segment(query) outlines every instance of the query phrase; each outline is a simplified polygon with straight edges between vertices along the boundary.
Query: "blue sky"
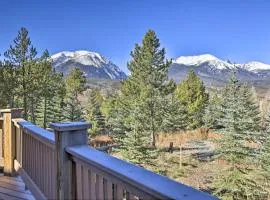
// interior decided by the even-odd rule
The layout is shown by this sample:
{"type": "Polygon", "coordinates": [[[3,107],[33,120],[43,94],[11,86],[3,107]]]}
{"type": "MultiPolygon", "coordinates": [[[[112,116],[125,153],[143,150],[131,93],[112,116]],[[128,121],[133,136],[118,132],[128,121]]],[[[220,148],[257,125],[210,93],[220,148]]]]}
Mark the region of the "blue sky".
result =
{"type": "Polygon", "coordinates": [[[244,62],[254,60],[270,63],[270,1],[266,0],[185,0],[94,0],[31,0],[0,0],[1,9],[0,16],[0,54],[5,51],[16,35],[20,27],[25,27],[29,30],[32,41],[40,52],[47,48],[51,54],[66,50],[89,50],[98,52],[107,57],[126,71],[126,64],[130,57],[129,55],[135,43],[141,42],[143,36],[148,29],[154,29],[160,39],[162,46],[166,48],[168,58],[184,55],[194,55],[204,53],[210,53],[218,57],[238,62],[244,62]]]}

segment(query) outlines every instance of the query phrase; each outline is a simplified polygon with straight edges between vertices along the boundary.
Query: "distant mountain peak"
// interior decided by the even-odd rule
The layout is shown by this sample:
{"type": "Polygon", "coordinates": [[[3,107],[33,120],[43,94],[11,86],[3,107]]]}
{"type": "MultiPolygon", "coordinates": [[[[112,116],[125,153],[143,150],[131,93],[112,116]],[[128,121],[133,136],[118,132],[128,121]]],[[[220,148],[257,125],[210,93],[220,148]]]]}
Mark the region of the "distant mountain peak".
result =
{"type": "Polygon", "coordinates": [[[194,63],[207,61],[214,60],[219,60],[218,58],[210,54],[200,54],[202,55],[186,56],[181,56],[175,59],[175,63],[183,63],[190,64],[194,63]]]}
{"type": "Polygon", "coordinates": [[[249,62],[245,64],[243,64],[243,68],[245,68],[247,70],[251,71],[270,70],[270,65],[268,64],[267,64],[260,62],[256,61],[253,61],[249,62]]]}
{"type": "Polygon", "coordinates": [[[270,70],[270,65],[261,62],[253,61],[246,63],[242,63],[244,64],[237,63],[233,64],[227,61],[217,58],[217,57],[210,54],[200,54],[202,55],[188,56],[181,56],[173,60],[172,62],[176,64],[190,66],[194,66],[194,67],[203,65],[204,64],[208,65],[210,68],[214,68],[220,70],[224,69],[228,69],[241,68],[250,71],[255,71],[253,72],[264,70],[270,70]]]}
{"type": "Polygon", "coordinates": [[[234,65],[225,61],[222,60],[210,54],[201,54],[203,55],[187,56],[181,56],[173,60],[173,63],[178,64],[180,64],[190,66],[199,66],[205,63],[207,63],[210,67],[220,69],[230,69],[234,67],[234,65]]]}
{"type": "Polygon", "coordinates": [[[177,58],[172,61],[172,65],[169,69],[169,77],[173,79],[177,82],[183,80],[190,69],[193,69],[196,73],[203,80],[206,85],[210,86],[213,84],[221,85],[228,81],[230,76],[231,76],[232,72],[236,73],[240,81],[249,82],[257,84],[261,83],[270,85],[270,65],[260,62],[255,61],[244,63],[232,63],[228,61],[223,60],[214,56],[210,54],[201,54],[203,55],[187,56],[182,56],[177,58]]]}
{"type": "Polygon", "coordinates": [[[89,78],[94,78],[117,79],[124,79],[127,77],[126,75],[120,68],[110,61],[107,58],[96,52],[89,51],[83,50],[80,50],[76,51],[63,51],[55,54],[51,56],[54,68],[58,71],[62,72],[65,76],[71,68],[77,67],[81,69],[87,76],[89,78]]]}

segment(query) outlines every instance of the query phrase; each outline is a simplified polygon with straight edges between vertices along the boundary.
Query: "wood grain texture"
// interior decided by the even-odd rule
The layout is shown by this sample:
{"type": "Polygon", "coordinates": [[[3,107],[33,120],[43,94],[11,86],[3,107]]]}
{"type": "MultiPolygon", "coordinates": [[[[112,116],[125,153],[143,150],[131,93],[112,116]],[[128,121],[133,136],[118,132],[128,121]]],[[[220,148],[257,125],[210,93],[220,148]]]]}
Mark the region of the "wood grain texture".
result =
{"type": "Polygon", "coordinates": [[[19,177],[11,177],[5,176],[2,174],[0,174],[0,199],[15,200],[21,200],[23,199],[28,200],[33,200],[35,199],[29,190],[25,190],[25,185],[21,178],[19,177]]]}

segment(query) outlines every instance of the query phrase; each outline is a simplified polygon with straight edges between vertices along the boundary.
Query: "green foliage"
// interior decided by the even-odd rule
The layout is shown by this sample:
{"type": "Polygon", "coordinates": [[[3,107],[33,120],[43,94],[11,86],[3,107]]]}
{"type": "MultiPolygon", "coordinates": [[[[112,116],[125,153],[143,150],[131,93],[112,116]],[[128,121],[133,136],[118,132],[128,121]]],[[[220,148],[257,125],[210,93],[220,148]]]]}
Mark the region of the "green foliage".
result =
{"type": "MultiPolygon", "coordinates": [[[[266,200],[270,198],[270,124],[268,123],[265,136],[262,141],[263,146],[261,149],[259,156],[259,166],[254,174],[255,179],[257,180],[262,189],[261,190],[262,196],[264,195],[266,200]]],[[[269,115],[270,117],[269,113],[268,116],[267,120],[269,121],[269,115]]]]}
{"type": "Polygon", "coordinates": [[[209,102],[207,106],[205,111],[205,115],[203,117],[203,122],[205,127],[212,129],[220,129],[221,127],[219,123],[219,119],[222,117],[222,113],[220,109],[219,110],[221,102],[221,97],[219,96],[217,91],[214,91],[212,95],[210,97],[209,102]]]}
{"type": "MultiPolygon", "coordinates": [[[[36,85],[33,81],[37,80],[35,74],[37,72],[36,57],[37,53],[35,48],[32,46],[31,41],[28,35],[28,32],[26,28],[21,28],[13,42],[14,44],[9,46],[11,47],[4,54],[6,58],[8,63],[14,67],[16,67],[16,72],[17,70],[16,77],[18,82],[18,86],[17,95],[22,98],[22,104],[24,111],[24,118],[27,119],[30,111],[33,115],[33,109],[35,108],[36,104],[34,97],[36,93],[36,85]]],[[[32,115],[32,120],[34,117],[32,115]]]]}
{"type": "Polygon", "coordinates": [[[67,95],[75,95],[77,98],[79,94],[83,94],[82,93],[86,88],[85,89],[86,82],[86,78],[83,73],[79,68],[72,68],[65,80],[66,91],[67,95]]]}
{"type": "Polygon", "coordinates": [[[162,126],[162,130],[165,132],[174,132],[178,131],[183,130],[188,126],[188,116],[187,109],[181,102],[180,103],[173,92],[172,94],[168,95],[166,101],[165,105],[162,105],[166,108],[164,109],[165,111],[163,117],[162,126]]]}
{"type": "Polygon", "coordinates": [[[78,99],[75,95],[70,95],[66,100],[66,105],[64,114],[65,116],[65,120],[68,121],[79,121],[83,120],[83,113],[81,105],[78,99]]]}
{"type": "Polygon", "coordinates": [[[233,75],[230,84],[227,85],[223,91],[222,100],[220,107],[222,114],[222,118],[218,121],[223,128],[221,129],[222,137],[217,141],[219,142],[218,149],[218,157],[226,161],[227,166],[215,179],[216,194],[223,199],[255,199],[259,193],[260,189],[259,187],[253,179],[250,172],[252,171],[252,164],[256,155],[256,148],[252,147],[251,142],[253,143],[258,141],[260,126],[260,119],[258,107],[250,92],[250,88],[245,85],[240,85],[235,75],[233,75]]]}
{"type": "Polygon", "coordinates": [[[208,94],[203,83],[193,70],[191,70],[188,74],[185,80],[182,81],[177,87],[176,91],[176,95],[180,102],[186,106],[188,110],[188,128],[192,129],[201,127],[203,124],[203,118],[205,111],[205,109],[208,103],[208,94]]]}
{"type": "Polygon", "coordinates": [[[83,74],[83,72],[78,68],[73,68],[68,75],[65,80],[66,96],[65,101],[66,105],[64,114],[67,121],[79,121],[83,119],[83,113],[81,105],[78,98],[79,94],[81,94],[85,90],[86,78],[83,74]]]}
{"type": "Polygon", "coordinates": [[[155,138],[156,132],[160,130],[162,122],[164,98],[170,91],[172,86],[172,82],[168,82],[168,69],[170,64],[171,63],[165,60],[165,49],[160,49],[160,43],[154,31],[150,30],[146,34],[141,45],[136,44],[134,49],[131,53],[132,60],[129,62],[128,67],[131,73],[131,74],[127,80],[123,81],[123,85],[121,89],[120,98],[121,113],[124,114],[123,119],[127,130],[131,128],[136,121],[130,121],[129,118],[133,111],[133,105],[135,104],[142,109],[140,109],[142,113],[138,113],[138,117],[146,116],[144,120],[142,121],[143,131],[147,133],[151,140],[151,145],[155,147],[155,138]]]}
{"type": "Polygon", "coordinates": [[[269,199],[270,195],[270,141],[269,132],[268,132],[266,141],[263,145],[263,147],[260,153],[259,160],[260,165],[258,169],[257,168],[257,173],[254,174],[256,175],[255,177],[258,181],[258,182],[261,187],[261,194],[268,197],[267,199],[269,199]]]}
{"type": "Polygon", "coordinates": [[[16,68],[15,68],[8,62],[2,62],[0,66],[0,104],[2,108],[7,107],[15,107],[18,102],[16,100],[16,95],[18,91],[17,92],[18,82],[16,76],[17,72],[16,68]]]}
{"type": "Polygon", "coordinates": [[[36,123],[45,128],[47,127],[49,122],[56,121],[62,113],[62,108],[63,108],[61,97],[58,95],[64,90],[63,77],[54,71],[50,59],[47,49],[40,58],[37,58],[37,54],[36,50],[32,45],[28,32],[25,28],[21,28],[9,49],[4,54],[6,59],[3,64],[0,70],[0,79],[2,80],[0,84],[1,94],[4,98],[1,98],[1,103],[3,106],[16,107],[23,107],[24,111],[24,118],[31,121],[36,124],[36,123]],[[57,109],[58,105],[61,109],[57,109]]]}
{"type": "Polygon", "coordinates": [[[141,45],[137,44],[131,54],[132,60],[128,63],[128,67],[131,73],[129,77],[122,82],[122,86],[119,92],[115,95],[106,99],[102,107],[104,113],[109,126],[119,144],[121,144],[120,153],[125,159],[138,164],[149,163],[155,156],[155,148],[150,148],[150,146],[155,147],[155,141],[156,133],[162,129],[163,122],[167,101],[171,100],[166,96],[172,92],[174,88],[174,84],[172,81],[168,81],[168,70],[170,63],[169,61],[165,60],[165,49],[161,49],[159,41],[154,31],[150,30],[146,34],[141,45]]]}
{"type": "Polygon", "coordinates": [[[144,125],[143,121],[146,120],[146,115],[142,113],[142,109],[141,105],[139,106],[138,107],[136,103],[134,103],[132,108],[133,112],[129,115],[127,120],[129,123],[129,130],[127,130],[126,135],[122,140],[121,143],[122,144],[120,150],[121,156],[126,160],[139,165],[152,164],[152,160],[157,157],[157,151],[154,149],[150,149],[149,146],[149,136],[145,130],[144,132],[144,125]]]}
{"type": "Polygon", "coordinates": [[[125,109],[119,105],[121,105],[119,98],[120,99],[118,94],[114,94],[107,97],[103,102],[101,106],[101,110],[105,118],[106,128],[107,132],[113,135],[114,136],[114,140],[120,143],[121,143],[121,138],[122,140],[124,136],[125,138],[125,132],[127,127],[124,126],[124,121],[123,116],[125,116],[125,109]]]}
{"type": "Polygon", "coordinates": [[[100,91],[101,90],[95,89],[94,89],[89,93],[87,105],[85,106],[86,114],[85,118],[89,121],[91,122],[92,126],[91,132],[89,132],[93,135],[104,134],[106,130],[105,123],[105,117],[102,113],[101,110],[101,106],[103,102],[104,101],[103,96],[100,91]]]}
{"type": "Polygon", "coordinates": [[[43,128],[47,128],[50,122],[55,122],[63,120],[63,116],[65,88],[63,76],[61,74],[57,73],[53,70],[52,65],[50,61],[48,51],[45,51],[41,58],[40,65],[40,73],[43,75],[40,77],[39,90],[40,93],[39,98],[39,104],[37,108],[37,124],[43,127],[43,128]]]}

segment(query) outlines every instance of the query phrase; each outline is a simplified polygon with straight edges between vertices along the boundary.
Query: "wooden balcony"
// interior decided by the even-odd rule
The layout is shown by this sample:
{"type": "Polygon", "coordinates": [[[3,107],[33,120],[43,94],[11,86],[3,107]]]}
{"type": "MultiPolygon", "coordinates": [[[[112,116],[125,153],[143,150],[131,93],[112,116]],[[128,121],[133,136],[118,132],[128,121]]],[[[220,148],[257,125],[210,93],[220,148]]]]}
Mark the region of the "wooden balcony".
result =
{"type": "MultiPolygon", "coordinates": [[[[31,192],[27,193],[37,199],[112,199],[168,199],[191,200],[211,200],[217,198],[175,181],[109,155],[96,150],[87,145],[87,129],[90,128],[90,124],[83,122],[61,123],[52,123],[51,127],[55,132],[50,132],[20,118],[18,109],[1,110],[2,116],[0,119],[0,165],[3,167],[5,176],[9,176],[13,177],[19,175],[27,187],[31,192]]],[[[0,199],[1,195],[2,182],[0,178],[0,199]]]]}

